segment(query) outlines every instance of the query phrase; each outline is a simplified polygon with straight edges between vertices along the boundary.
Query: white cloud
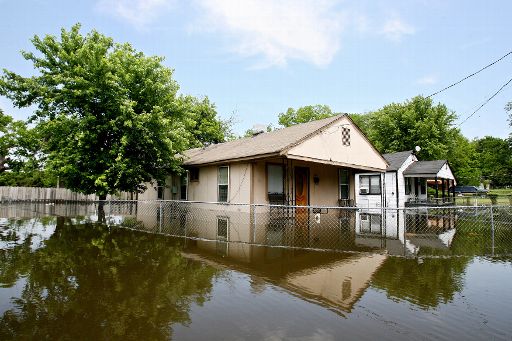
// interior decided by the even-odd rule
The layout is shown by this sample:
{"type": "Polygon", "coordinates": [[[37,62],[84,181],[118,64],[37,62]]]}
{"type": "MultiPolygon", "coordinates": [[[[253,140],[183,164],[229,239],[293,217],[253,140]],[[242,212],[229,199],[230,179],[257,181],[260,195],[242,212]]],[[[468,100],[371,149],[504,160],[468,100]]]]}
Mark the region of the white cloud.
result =
{"type": "Polygon", "coordinates": [[[416,83],[420,85],[433,85],[438,83],[438,76],[436,75],[426,75],[416,80],[416,83]]]}
{"type": "Polygon", "coordinates": [[[263,57],[263,62],[259,67],[266,67],[276,65],[285,66],[290,59],[301,60],[312,63],[318,66],[326,66],[331,62],[340,47],[341,33],[345,25],[345,15],[337,8],[338,0],[322,0],[318,1],[302,0],[248,0],[244,1],[232,0],[197,0],[198,7],[201,13],[200,18],[193,29],[204,30],[223,33],[228,37],[228,45],[231,50],[244,57],[263,57]]]}
{"type": "Polygon", "coordinates": [[[406,23],[397,17],[389,19],[385,22],[381,32],[387,39],[397,42],[401,41],[403,36],[408,35],[412,35],[415,33],[415,29],[410,25],[406,23]]]}
{"type": "Polygon", "coordinates": [[[101,11],[120,18],[139,28],[141,28],[145,26],[160,15],[162,11],[170,6],[173,1],[171,0],[99,0],[96,7],[101,11]]]}

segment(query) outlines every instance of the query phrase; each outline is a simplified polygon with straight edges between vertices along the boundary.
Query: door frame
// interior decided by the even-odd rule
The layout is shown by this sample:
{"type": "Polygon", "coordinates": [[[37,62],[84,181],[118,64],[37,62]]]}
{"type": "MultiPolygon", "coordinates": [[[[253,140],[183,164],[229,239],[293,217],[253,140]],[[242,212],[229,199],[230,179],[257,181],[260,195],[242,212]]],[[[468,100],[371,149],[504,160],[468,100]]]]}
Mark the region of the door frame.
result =
{"type": "Polygon", "coordinates": [[[297,207],[298,206],[296,200],[296,187],[297,173],[297,169],[305,170],[306,177],[307,193],[307,202],[305,206],[309,206],[310,204],[310,171],[309,167],[301,166],[295,166],[294,168],[293,183],[293,187],[294,203],[297,207]]]}

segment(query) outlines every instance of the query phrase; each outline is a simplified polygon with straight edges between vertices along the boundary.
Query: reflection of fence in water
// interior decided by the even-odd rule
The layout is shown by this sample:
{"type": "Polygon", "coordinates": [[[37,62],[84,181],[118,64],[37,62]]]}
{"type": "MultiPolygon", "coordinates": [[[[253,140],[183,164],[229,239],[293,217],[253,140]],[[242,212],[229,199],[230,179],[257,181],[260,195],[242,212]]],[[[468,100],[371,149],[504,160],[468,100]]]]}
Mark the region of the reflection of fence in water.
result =
{"type": "MultiPolygon", "coordinates": [[[[512,210],[511,206],[459,207],[439,207],[395,209],[363,209],[344,207],[303,207],[272,205],[248,205],[171,201],[108,201],[103,203],[107,225],[118,225],[148,232],[226,242],[232,242],[274,246],[351,251],[380,250],[394,254],[416,255],[426,252],[439,254],[452,252],[461,253],[472,252],[493,254],[512,252],[512,210]]],[[[39,203],[15,204],[0,207],[0,214],[4,217],[32,217],[48,215],[57,215],[70,217],[87,216],[93,221],[97,220],[98,201],[92,204],[65,204],[47,205],[39,203]]]]}

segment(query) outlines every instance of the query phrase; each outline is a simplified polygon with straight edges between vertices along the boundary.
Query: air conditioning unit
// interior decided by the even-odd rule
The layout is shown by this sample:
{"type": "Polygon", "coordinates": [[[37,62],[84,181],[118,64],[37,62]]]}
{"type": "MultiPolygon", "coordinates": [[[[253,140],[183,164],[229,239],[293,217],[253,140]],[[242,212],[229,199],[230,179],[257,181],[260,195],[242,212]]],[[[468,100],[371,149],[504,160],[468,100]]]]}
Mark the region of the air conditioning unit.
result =
{"type": "Polygon", "coordinates": [[[360,190],[360,194],[368,194],[368,189],[366,188],[361,188],[360,190]]]}

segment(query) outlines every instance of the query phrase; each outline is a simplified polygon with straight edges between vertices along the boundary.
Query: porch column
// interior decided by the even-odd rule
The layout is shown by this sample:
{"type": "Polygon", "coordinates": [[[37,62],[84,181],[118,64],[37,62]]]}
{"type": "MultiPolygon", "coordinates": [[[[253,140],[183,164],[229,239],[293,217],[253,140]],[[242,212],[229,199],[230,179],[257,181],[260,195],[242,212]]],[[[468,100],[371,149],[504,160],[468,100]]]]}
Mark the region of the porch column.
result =
{"type": "Polygon", "coordinates": [[[436,200],[438,197],[438,179],[436,175],[435,180],[435,186],[436,196],[436,200]]]}
{"type": "Polygon", "coordinates": [[[442,179],[442,197],[444,200],[445,196],[445,179],[442,179]]]}

